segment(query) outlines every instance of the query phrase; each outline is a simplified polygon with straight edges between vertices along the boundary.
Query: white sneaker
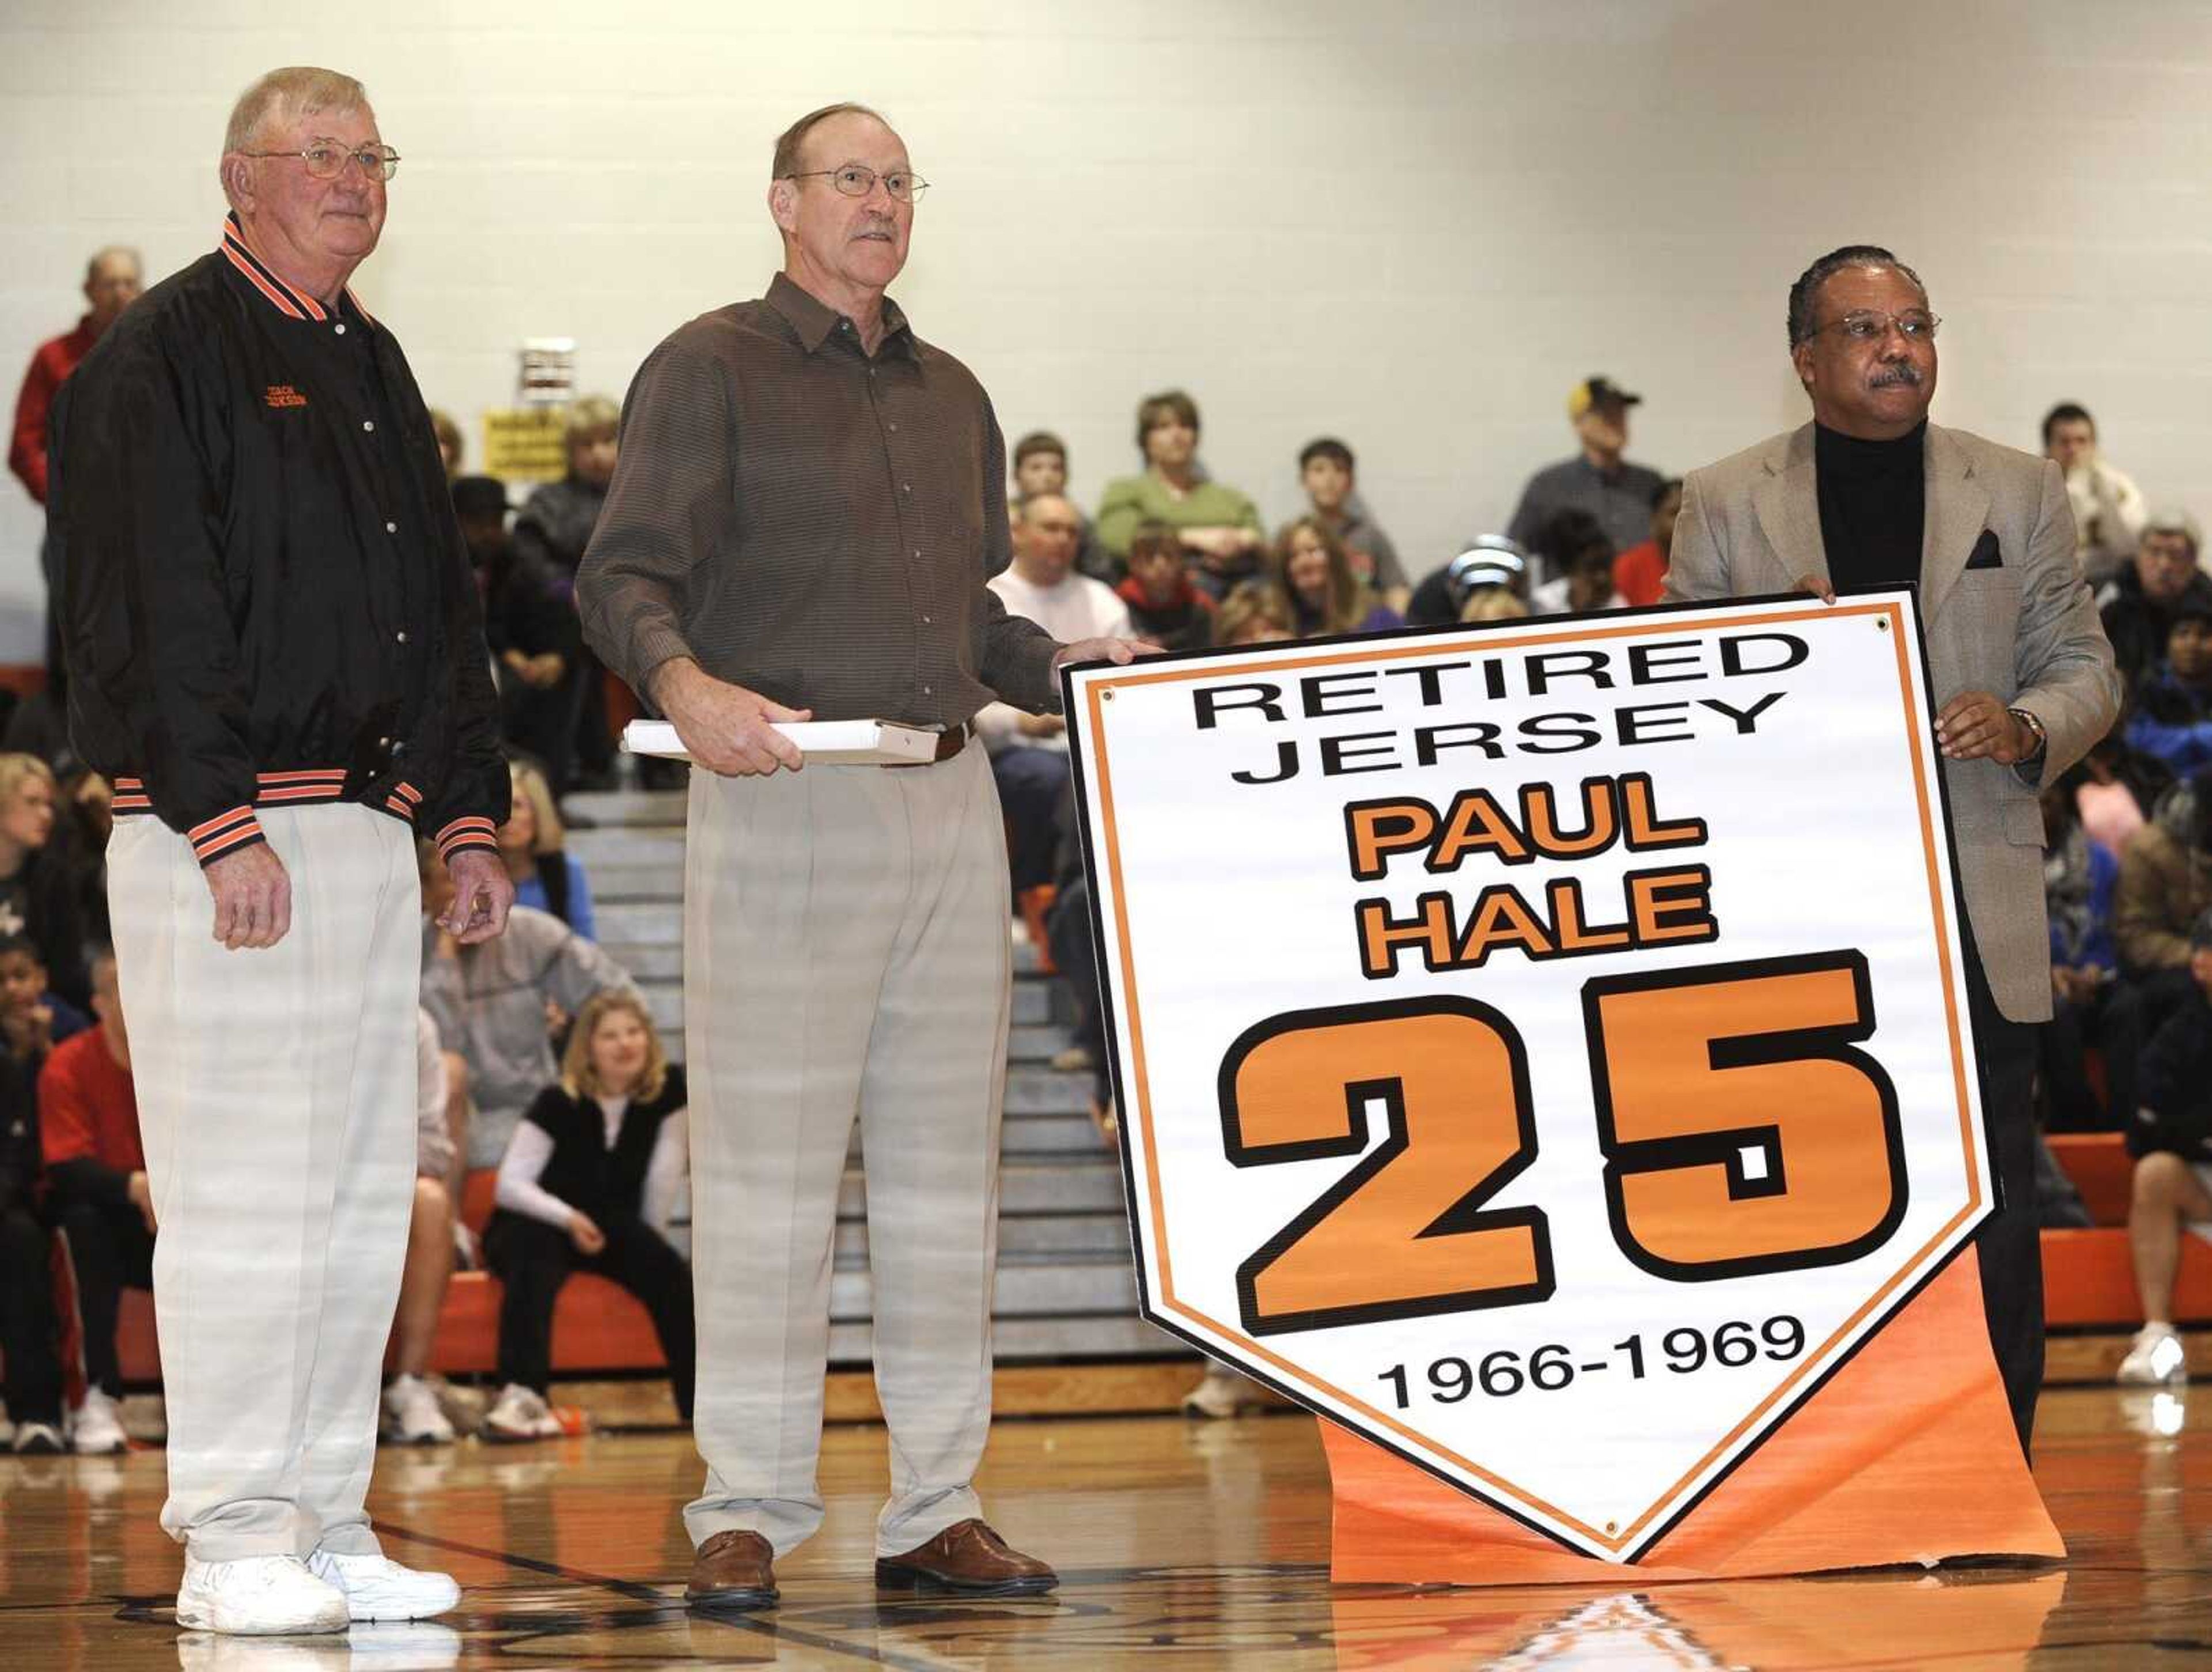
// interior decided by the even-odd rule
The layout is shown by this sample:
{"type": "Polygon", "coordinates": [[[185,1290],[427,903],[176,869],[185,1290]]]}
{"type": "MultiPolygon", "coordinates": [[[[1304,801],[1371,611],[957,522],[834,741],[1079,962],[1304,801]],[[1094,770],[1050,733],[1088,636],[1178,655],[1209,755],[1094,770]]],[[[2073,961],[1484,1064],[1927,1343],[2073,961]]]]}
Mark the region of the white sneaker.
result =
{"type": "Polygon", "coordinates": [[[279,1635],[345,1631],[350,1620],[346,1594],[316,1576],[297,1558],[284,1556],[244,1558],[224,1561],[201,1561],[187,1554],[184,1578],[177,1596],[176,1618],[180,1628],[246,1635],[279,1635]]]}
{"type": "Polygon", "coordinates": [[[2189,1380],[2185,1348],[2171,1323],[2148,1323],[2134,1335],[2130,1350],[2118,1368],[2116,1380],[2124,1385],[2160,1385],[2185,1383],[2189,1380]]]}
{"type": "Polygon", "coordinates": [[[382,1398],[385,1414],[384,1434],[387,1439],[407,1444],[445,1445],[454,1443],[455,1433],[428,1384],[420,1377],[401,1374],[385,1389],[382,1398]]]}
{"type": "Polygon", "coordinates": [[[76,1415],[72,1436],[72,1449],[80,1455],[118,1454],[128,1450],[128,1438],[121,1426],[117,1402],[96,1386],[87,1389],[83,1402],[76,1415]]]}
{"type": "Polygon", "coordinates": [[[411,1570],[379,1554],[344,1554],[318,1550],[309,1557],[307,1566],[313,1576],[342,1593],[352,1621],[421,1620],[451,1609],[459,1602],[460,1588],[448,1574],[411,1570]]]}
{"type": "Polygon", "coordinates": [[[26,1421],[15,1425],[9,1443],[9,1448],[15,1456],[43,1456],[60,1454],[67,1450],[68,1446],[59,1429],[52,1425],[33,1421],[26,1421]]]}
{"type": "Polygon", "coordinates": [[[485,1418],[480,1436],[495,1443],[520,1443],[559,1437],[562,1431],[544,1397],[531,1389],[511,1383],[507,1385],[485,1418]]]}

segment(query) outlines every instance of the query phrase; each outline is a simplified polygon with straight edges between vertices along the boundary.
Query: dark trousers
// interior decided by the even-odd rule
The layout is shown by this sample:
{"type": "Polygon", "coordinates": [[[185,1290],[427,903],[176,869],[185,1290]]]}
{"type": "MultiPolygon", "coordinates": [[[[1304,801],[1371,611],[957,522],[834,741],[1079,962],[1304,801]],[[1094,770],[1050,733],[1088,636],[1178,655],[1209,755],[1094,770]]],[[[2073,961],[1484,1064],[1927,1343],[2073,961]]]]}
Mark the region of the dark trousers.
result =
{"type": "Polygon", "coordinates": [[[598,1256],[582,1256],[565,1231],[514,1213],[501,1212],[488,1228],[485,1241],[486,1259],[503,1285],[499,1327],[497,1378],[544,1393],[550,1384],[553,1315],[559,1292],[573,1271],[592,1272],[613,1280],[647,1306],[667,1363],[678,1414],[689,1421],[693,1409],[696,1354],[692,1280],[689,1263],[657,1232],[637,1219],[602,1223],[607,1245],[598,1256]]]}
{"type": "Polygon", "coordinates": [[[1997,1211],[1981,1226],[1976,1239],[1989,1335],[2024,1455],[2029,1451],[2044,1365],[2045,1330],[2040,1237],[2037,1202],[2033,1086],[2037,1058],[2036,1028],[2006,1018],[1998,1011],[1970,944],[1966,961],[1971,1013],[1976,1037],[1984,1118],[1999,1194],[1997,1211]]]}
{"type": "Polygon", "coordinates": [[[18,1207],[0,1213],[0,1356],[4,1356],[4,1396],[10,1419],[16,1423],[36,1422],[58,1427],[62,1413],[62,1373],[57,1347],[49,1231],[33,1213],[18,1207]]]}
{"type": "Polygon", "coordinates": [[[2056,1132],[2121,1131],[2134,1116],[2136,1097],[2134,1079],[2141,1050],[2140,1006],[2127,1000],[2123,983],[2107,981],[2084,1000],[2056,1000],[2053,1019],[2037,1027],[2044,1128],[2056,1132]],[[2100,1103],[2087,1078],[2087,1051],[2093,1045],[2101,1049],[2106,1072],[2106,1101],[2100,1103]]]}
{"type": "Polygon", "coordinates": [[[66,1242],[76,1280],[87,1383],[115,1397],[122,1393],[122,1383],[115,1342],[121,1292],[126,1286],[151,1291],[154,1240],[137,1209],[130,1204],[111,1205],[79,1200],[59,1204],[55,1217],[66,1242]]]}
{"type": "Polygon", "coordinates": [[[990,758],[1007,828],[1008,866],[1015,893],[1053,880],[1054,851],[1059,837],[1058,818],[1070,784],[1070,757],[1061,751],[1010,744],[990,758]]]}
{"type": "Polygon", "coordinates": [[[1079,877],[1061,887],[1047,920],[1048,943],[1059,975],[1070,992],[1075,1012],[1074,1042],[1090,1051],[1095,1065],[1093,1097],[1103,1104],[1109,1086],[1103,1001],[1094,954],[1094,936],[1088,898],[1088,879],[1079,877]]]}

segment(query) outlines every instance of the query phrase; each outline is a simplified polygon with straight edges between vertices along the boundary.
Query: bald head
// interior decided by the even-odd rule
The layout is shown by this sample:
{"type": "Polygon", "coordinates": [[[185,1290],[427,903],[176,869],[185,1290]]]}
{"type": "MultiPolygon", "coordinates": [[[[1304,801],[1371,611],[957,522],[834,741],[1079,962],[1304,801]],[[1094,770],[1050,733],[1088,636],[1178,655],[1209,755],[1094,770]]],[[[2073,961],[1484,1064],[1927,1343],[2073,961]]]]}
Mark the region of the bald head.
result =
{"type": "Polygon", "coordinates": [[[117,246],[100,249],[88,261],[82,290],[90,308],[89,316],[95,335],[104,331],[141,292],[143,283],[142,264],[137,250],[117,246]]]}

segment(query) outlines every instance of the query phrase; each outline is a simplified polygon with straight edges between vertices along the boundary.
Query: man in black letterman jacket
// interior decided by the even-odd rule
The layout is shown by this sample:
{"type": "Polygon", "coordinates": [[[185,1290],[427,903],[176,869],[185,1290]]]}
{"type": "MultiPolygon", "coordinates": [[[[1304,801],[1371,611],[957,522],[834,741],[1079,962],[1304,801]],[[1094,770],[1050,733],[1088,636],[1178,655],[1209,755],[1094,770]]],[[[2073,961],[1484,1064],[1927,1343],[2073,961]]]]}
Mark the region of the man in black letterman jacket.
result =
{"type": "Polygon", "coordinates": [[[513,895],[493,840],[509,804],[477,595],[425,406],[397,343],[346,286],[380,234],[393,167],[360,83],[329,70],[292,69],[264,76],[234,111],[220,171],[231,208],[218,248],[152,290],[66,385],[51,425],[73,741],[116,787],[109,893],[160,1237],[154,1271],[170,1425],[165,1529],[187,1546],[179,1623],[222,1632],[343,1630],[349,1619],[420,1617],[453,1605],[453,1582],[384,1560],[362,1507],[376,1440],[379,1368],[400,1279],[414,1170],[419,911],[415,832],[434,836],[458,888],[447,927],[471,943],[500,933],[513,895]]]}

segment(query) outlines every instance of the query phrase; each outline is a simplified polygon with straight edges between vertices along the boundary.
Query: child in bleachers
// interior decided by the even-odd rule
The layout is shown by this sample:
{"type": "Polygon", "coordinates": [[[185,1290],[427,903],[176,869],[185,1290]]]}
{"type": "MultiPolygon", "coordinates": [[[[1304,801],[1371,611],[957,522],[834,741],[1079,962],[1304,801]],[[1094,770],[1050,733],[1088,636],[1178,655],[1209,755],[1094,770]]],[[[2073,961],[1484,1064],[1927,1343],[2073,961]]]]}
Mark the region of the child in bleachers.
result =
{"type": "Polygon", "coordinates": [[[2043,792],[2042,800],[2047,841],[2044,868],[2054,1000],[2054,1017],[2038,1030],[2044,1128],[2051,1131],[2117,1130],[2131,1110],[2134,1064],[2130,1049],[2115,1051],[2110,1024],[2118,988],[2118,958],[2111,926],[2120,866],[2115,854],[2085,830],[2074,795],[2080,773],[2071,771],[2043,792]],[[2114,1116],[2108,1118],[2087,1079],[2086,1049],[2093,1043],[2104,1047],[2114,1116]]]}
{"type": "Polygon", "coordinates": [[[1166,650],[1204,649],[1212,644],[1217,603],[1189,580],[1178,538],[1168,524],[1155,521],[1140,524],[1130,542],[1127,577],[1115,590],[1127,605],[1132,628],[1138,636],[1166,650]]]}
{"type": "Polygon", "coordinates": [[[510,761],[511,807],[509,820],[497,832],[501,856],[516,888],[515,903],[546,911],[587,940],[596,940],[596,925],[588,881],[582,864],[565,849],[565,830],[547,775],[526,760],[510,761]]]}
{"type": "Polygon", "coordinates": [[[14,938],[0,944],[0,971],[27,964],[38,970],[27,1003],[20,995],[28,979],[10,982],[0,972],[0,1017],[8,1022],[0,1043],[0,1357],[4,1357],[4,1396],[13,1428],[12,1450],[18,1454],[55,1454],[64,1450],[63,1389],[50,1263],[51,1231],[41,1211],[42,1159],[36,1084],[51,1046],[52,1018],[42,1020],[38,1001],[45,976],[26,940],[14,938]]]}
{"type": "Polygon", "coordinates": [[[560,1432],[548,1404],[553,1315],[559,1292],[573,1271],[599,1272],[636,1296],[649,1311],[668,1364],[675,1403],[686,1421],[692,1409],[695,1349],[692,1286],[689,1264],[667,1239],[668,1225],[687,1192],[688,1155],[685,1085],[681,1068],[670,1065],[644,1003],[632,993],[610,990],[585,1003],[571,1035],[559,1082],[539,1095],[518,1126],[499,1168],[495,1213],[484,1237],[487,1258],[503,1284],[497,1366],[502,1390],[485,1420],[485,1438],[522,1442],[560,1432]]]}
{"type": "Polygon", "coordinates": [[[2186,775],[2212,764],[2212,600],[2187,596],[2175,606],[2166,644],[2166,658],[2134,693],[2133,711],[2125,725],[2125,740],[2132,747],[2160,760],[2178,775],[2186,775]]]}
{"type": "Polygon", "coordinates": [[[125,1286],[151,1290],[156,1219],[142,1143],[130,1052],[112,953],[102,953],[92,964],[93,1001],[99,1024],[52,1052],[38,1082],[40,1134],[52,1214],[66,1240],[76,1283],[88,1392],[74,1424],[73,1447],[81,1453],[120,1452],[128,1445],[118,1411],[122,1384],[115,1337],[121,1292],[125,1286]]]}
{"type": "Polygon", "coordinates": [[[58,785],[52,769],[34,755],[0,753],[0,933],[27,935],[38,947],[52,985],[74,1006],[82,1006],[89,998],[89,981],[83,954],[85,935],[76,894],[66,862],[48,847],[56,824],[58,785]]]}
{"type": "Polygon", "coordinates": [[[12,1049],[36,1043],[42,1061],[45,1051],[90,1027],[89,1018],[49,988],[46,968],[37,945],[25,935],[0,933],[0,1024],[12,1049]]]}
{"type": "Polygon", "coordinates": [[[2139,1078],[2141,1104],[2130,1139],[2136,1154],[2129,1230],[2145,1322],[2119,1368],[2118,1379],[2129,1384],[2186,1382],[2185,1354],[2173,1326],[2172,1292],[2179,1265],[2179,1237],[2184,1225],[2212,1222],[2212,910],[2196,921],[2190,938],[2190,990],[2168,1015],[2143,1053],[2139,1078]]]}

